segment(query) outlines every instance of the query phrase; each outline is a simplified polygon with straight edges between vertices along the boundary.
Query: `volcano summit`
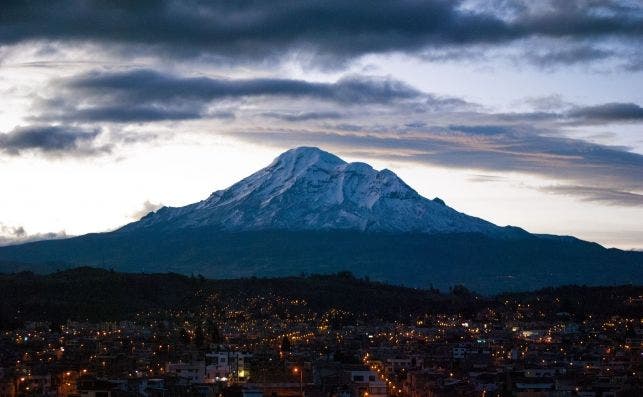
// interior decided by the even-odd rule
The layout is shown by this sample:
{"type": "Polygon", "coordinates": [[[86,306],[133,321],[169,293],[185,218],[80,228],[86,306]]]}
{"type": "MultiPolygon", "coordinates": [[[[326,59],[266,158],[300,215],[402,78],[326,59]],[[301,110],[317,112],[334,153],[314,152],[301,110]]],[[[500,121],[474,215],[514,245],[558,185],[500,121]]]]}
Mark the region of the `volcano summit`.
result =
{"type": "Polygon", "coordinates": [[[348,163],[332,154],[310,146],[287,150],[269,165],[226,189],[216,191],[203,201],[181,207],[164,207],[112,232],[92,234],[66,239],[35,242],[0,248],[0,272],[27,270],[45,273],[68,267],[88,265],[130,272],[174,272],[219,278],[281,276],[305,273],[328,273],[346,270],[372,279],[418,287],[435,286],[441,288],[462,284],[481,292],[530,289],[565,284],[623,284],[643,280],[643,253],[609,249],[571,237],[531,234],[517,227],[497,225],[452,209],[439,198],[429,199],[421,196],[390,170],[377,171],[366,163],[348,163]]]}

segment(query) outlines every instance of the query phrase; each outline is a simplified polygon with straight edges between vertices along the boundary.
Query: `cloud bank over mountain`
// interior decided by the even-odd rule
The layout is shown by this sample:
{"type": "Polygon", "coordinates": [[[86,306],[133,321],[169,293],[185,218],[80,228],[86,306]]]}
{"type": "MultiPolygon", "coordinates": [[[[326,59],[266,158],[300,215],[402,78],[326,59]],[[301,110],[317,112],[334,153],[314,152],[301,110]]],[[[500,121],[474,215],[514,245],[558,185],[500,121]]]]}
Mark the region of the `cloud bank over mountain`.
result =
{"type": "Polygon", "coordinates": [[[85,3],[74,0],[69,0],[62,3],[38,2],[10,2],[6,4],[0,22],[0,43],[8,45],[29,41],[97,43],[123,51],[145,51],[165,57],[204,57],[233,62],[259,62],[291,55],[311,57],[322,67],[335,67],[360,56],[393,52],[403,52],[421,56],[449,58],[458,56],[457,51],[487,51],[498,47],[513,46],[530,55],[531,61],[540,64],[566,64],[614,58],[633,68],[640,67],[635,61],[640,52],[643,17],[635,2],[619,1],[549,1],[536,3],[527,1],[377,1],[373,2],[313,1],[300,2],[282,1],[266,3],[257,2],[187,1],[85,3]],[[530,45],[549,41],[560,43],[554,51],[547,45],[530,45]]]}

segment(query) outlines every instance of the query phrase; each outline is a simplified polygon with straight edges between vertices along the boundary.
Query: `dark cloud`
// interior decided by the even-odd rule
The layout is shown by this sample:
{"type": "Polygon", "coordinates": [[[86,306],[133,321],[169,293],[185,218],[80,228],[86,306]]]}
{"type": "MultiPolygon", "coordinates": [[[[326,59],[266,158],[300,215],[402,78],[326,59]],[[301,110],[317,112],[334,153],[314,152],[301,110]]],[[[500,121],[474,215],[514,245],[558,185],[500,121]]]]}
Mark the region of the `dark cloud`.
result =
{"type": "MultiPolygon", "coordinates": [[[[111,122],[118,123],[188,120],[201,118],[232,120],[236,118],[235,112],[244,101],[253,100],[257,105],[261,100],[262,116],[292,122],[313,120],[351,118],[350,114],[341,110],[348,106],[360,107],[360,114],[367,114],[370,105],[387,106],[390,111],[396,107],[410,117],[416,117],[413,113],[424,115],[431,112],[468,112],[465,116],[477,119],[487,119],[492,125],[454,125],[449,128],[472,133],[491,133],[504,132],[504,122],[514,129],[518,123],[528,124],[540,122],[586,124],[608,123],[621,121],[636,122],[643,120],[641,107],[632,103],[611,103],[592,106],[575,106],[556,97],[527,99],[527,103],[537,105],[537,111],[516,113],[485,113],[481,106],[455,97],[442,97],[423,92],[402,82],[388,78],[373,78],[361,76],[350,76],[331,83],[275,78],[233,79],[201,77],[187,77],[146,69],[117,72],[90,72],[52,82],[51,91],[56,93],[56,97],[36,101],[34,120],[52,122],[111,122]],[[326,102],[339,108],[325,106],[323,110],[274,111],[274,99],[291,101],[288,105],[296,109],[301,100],[326,102]]],[[[421,128],[424,120],[405,123],[411,128],[421,128]]]]}
{"type": "Polygon", "coordinates": [[[86,155],[109,151],[109,146],[96,146],[95,141],[101,130],[85,130],[73,127],[55,126],[30,126],[28,127],[18,127],[8,133],[0,134],[0,150],[11,155],[18,155],[26,151],[38,151],[48,155],[86,155]]]}
{"type": "Polygon", "coordinates": [[[405,123],[404,126],[411,129],[423,129],[427,127],[427,123],[423,121],[415,121],[413,122],[405,123]]]}
{"type": "Polygon", "coordinates": [[[521,56],[525,56],[533,63],[545,67],[563,65],[570,65],[592,61],[607,59],[616,55],[614,51],[597,48],[590,45],[584,45],[580,46],[574,46],[570,48],[557,48],[555,49],[547,48],[540,50],[528,50],[521,56]]]}
{"type": "Polygon", "coordinates": [[[531,122],[554,121],[562,118],[562,115],[559,113],[540,111],[533,112],[524,112],[502,113],[492,115],[502,121],[511,122],[531,122]]]}
{"type": "Polygon", "coordinates": [[[496,125],[452,125],[448,127],[451,130],[465,133],[469,134],[480,135],[490,135],[505,134],[510,133],[514,130],[510,126],[496,125]]]}
{"type": "Polygon", "coordinates": [[[161,106],[138,106],[106,105],[106,106],[83,109],[70,109],[71,111],[66,114],[61,115],[60,119],[64,119],[76,121],[84,121],[89,122],[94,121],[117,122],[149,122],[167,120],[185,120],[199,118],[203,115],[200,111],[174,109],[161,106]]]}
{"type": "Polygon", "coordinates": [[[572,181],[575,186],[594,186],[621,192],[635,192],[643,190],[643,155],[631,152],[622,147],[601,145],[581,140],[545,135],[532,131],[526,132],[520,129],[489,134],[475,134],[473,129],[467,133],[428,128],[421,134],[416,132],[412,137],[393,132],[388,134],[367,132],[368,127],[358,131],[337,133],[325,131],[312,132],[267,130],[238,134],[239,138],[271,145],[287,146],[314,145],[333,147],[338,150],[349,150],[359,147],[362,153],[371,151],[374,157],[386,157],[395,160],[466,169],[486,170],[492,172],[517,172],[543,176],[558,180],[572,181]]]}
{"type": "Polygon", "coordinates": [[[314,120],[333,119],[340,119],[346,116],[340,112],[332,111],[320,111],[318,112],[307,112],[291,113],[269,112],[262,113],[263,116],[280,120],[294,122],[314,120]]]}
{"type": "Polygon", "coordinates": [[[41,115],[31,116],[30,120],[58,121],[76,123],[106,122],[111,123],[143,123],[163,121],[173,121],[190,120],[203,118],[227,120],[232,120],[236,117],[234,112],[226,111],[207,111],[205,102],[192,101],[182,104],[178,101],[168,101],[168,103],[146,104],[132,104],[121,102],[110,103],[101,100],[94,102],[89,106],[79,104],[83,100],[78,101],[67,99],[58,98],[52,101],[43,100],[38,103],[38,110],[43,111],[41,115]]]}
{"type": "MultiPolygon", "coordinates": [[[[333,83],[312,82],[301,80],[267,78],[245,79],[222,79],[202,77],[183,77],[145,69],[112,73],[88,73],[54,82],[52,88],[58,97],[37,100],[36,110],[41,113],[33,118],[37,120],[75,122],[146,122],[168,120],[182,120],[206,118],[235,119],[235,113],[228,110],[210,109],[214,106],[229,107],[244,100],[253,99],[258,100],[275,98],[317,100],[345,106],[360,105],[393,105],[397,104],[414,105],[423,111],[430,110],[452,109],[472,105],[458,98],[432,96],[415,89],[407,84],[391,79],[354,76],[341,79],[333,83]]],[[[291,113],[277,112],[264,112],[264,116],[290,121],[301,121],[315,119],[332,119],[341,117],[340,111],[324,111],[291,113]]]]}
{"type": "Polygon", "coordinates": [[[550,111],[541,111],[492,114],[489,115],[503,121],[513,123],[556,122],[564,124],[586,125],[599,124],[622,123],[639,123],[643,122],[643,108],[635,103],[621,103],[615,102],[589,106],[581,106],[561,101],[557,107],[554,99],[549,107],[545,98],[542,103],[537,103],[538,106],[548,107],[550,111]]]}
{"type": "MultiPolygon", "coordinates": [[[[594,1],[590,0],[490,2],[485,7],[475,2],[443,0],[350,2],[337,0],[256,2],[252,1],[207,1],[193,0],[86,2],[75,0],[57,2],[41,1],[5,1],[0,16],[0,44],[12,44],[32,40],[85,42],[134,46],[140,51],[152,51],[176,57],[205,55],[231,60],[263,60],[287,54],[311,54],[330,65],[365,54],[395,52],[414,53],[421,50],[477,46],[500,46],[520,39],[539,38],[578,40],[622,39],[635,48],[643,33],[640,3],[614,0],[594,1]]],[[[557,56],[564,61],[603,55],[586,50],[583,54],[557,56]]]]}
{"type": "Polygon", "coordinates": [[[606,188],[584,186],[568,185],[564,185],[560,186],[550,186],[540,189],[543,191],[551,193],[567,195],[580,196],[583,200],[601,203],[609,205],[628,206],[643,206],[643,194],[606,188]]]}
{"type": "Polygon", "coordinates": [[[144,69],[114,73],[89,73],[63,81],[65,87],[93,97],[101,97],[113,100],[123,100],[129,103],[162,103],[170,101],[204,101],[263,96],[308,97],[346,104],[355,103],[389,103],[399,100],[412,100],[422,98],[424,94],[408,85],[395,80],[358,77],[345,78],[333,83],[319,83],[300,80],[268,78],[242,79],[221,79],[202,77],[184,77],[161,73],[153,70],[144,69]]]}
{"type": "Polygon", "coordinates": [[[636,104],[632,103],[607,103],[601,105],[582,107],[578,107],[572,110],[568,114],[568,116],[579,120],[591,123],[625,122],[643,122],[643,108],[636,104]]]}

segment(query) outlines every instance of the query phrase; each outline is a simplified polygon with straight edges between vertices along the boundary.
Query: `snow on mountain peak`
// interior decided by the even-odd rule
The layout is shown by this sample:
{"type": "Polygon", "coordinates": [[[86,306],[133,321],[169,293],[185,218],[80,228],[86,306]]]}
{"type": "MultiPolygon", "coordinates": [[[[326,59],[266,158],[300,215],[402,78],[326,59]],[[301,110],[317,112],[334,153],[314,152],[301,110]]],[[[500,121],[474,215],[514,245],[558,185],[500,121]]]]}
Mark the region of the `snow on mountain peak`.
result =
{"type": "Polygon", "coordinates": [[[226,230],[259,230],[263,229],[308,230],[348,229],[365,231],[438,233],[443,232],[471,232],[496,233],[503,229],[486,221],[457,212],[443,203],[424,198],[388,169],[377,171],[364,162],[348,163],[334,155],[314,147],[299,147],[284,152],[265,168],[223,190],[217,191],[203,201],[180,208],[163,208],[155,213],[149,214],[139,221],[126,226],[122,230],[134,230],[138,228],[159,227],[164,229],[211,226],[226,230]]]}
{"type": "Polygon", "coordinates": [[[288,167],[293,170],[303,170],[313,165],[324,168],[338,166],[336,165],[347,164],[342,159],[328,152],[326,152],[316,147],[297,147],[287,151],[278,156],[269,167],[276,166],[288,167]]]}

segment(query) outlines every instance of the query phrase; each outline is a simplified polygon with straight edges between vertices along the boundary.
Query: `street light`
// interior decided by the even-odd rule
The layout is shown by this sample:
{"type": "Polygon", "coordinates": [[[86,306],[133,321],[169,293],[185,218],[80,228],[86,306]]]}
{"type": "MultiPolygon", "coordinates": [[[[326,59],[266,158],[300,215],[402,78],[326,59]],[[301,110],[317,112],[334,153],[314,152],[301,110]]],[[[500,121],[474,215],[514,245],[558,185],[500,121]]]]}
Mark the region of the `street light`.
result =
{"type": "Polygon", "coordinates": [[[299,373],[300,379],[300,395],[303,397],[303,370],[301,370],[297,367],[294,367],[292,372],[296,374],[299,373]]]}

